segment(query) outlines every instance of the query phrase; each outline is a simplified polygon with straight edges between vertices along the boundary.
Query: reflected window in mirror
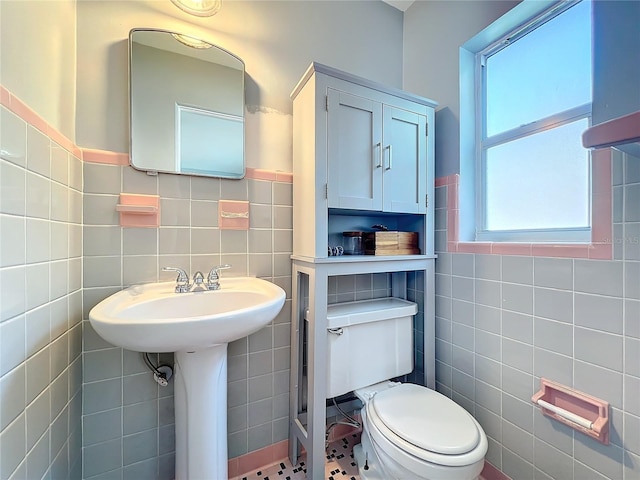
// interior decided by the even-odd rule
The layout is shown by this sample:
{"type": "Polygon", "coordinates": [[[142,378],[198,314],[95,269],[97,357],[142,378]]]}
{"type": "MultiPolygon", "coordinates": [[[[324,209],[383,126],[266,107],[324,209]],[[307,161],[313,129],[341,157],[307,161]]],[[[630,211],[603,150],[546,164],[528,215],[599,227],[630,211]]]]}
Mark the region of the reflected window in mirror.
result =
{"type": "Polygon", "coordinates": [[[237,179],[244,177],[244,62],[230,52],[193,37],[174,32],[146,29],[135,29],[130,32],[130,104],[131,126],[131,163],[134,168],[154,172],[179,173],[237,179]]]}

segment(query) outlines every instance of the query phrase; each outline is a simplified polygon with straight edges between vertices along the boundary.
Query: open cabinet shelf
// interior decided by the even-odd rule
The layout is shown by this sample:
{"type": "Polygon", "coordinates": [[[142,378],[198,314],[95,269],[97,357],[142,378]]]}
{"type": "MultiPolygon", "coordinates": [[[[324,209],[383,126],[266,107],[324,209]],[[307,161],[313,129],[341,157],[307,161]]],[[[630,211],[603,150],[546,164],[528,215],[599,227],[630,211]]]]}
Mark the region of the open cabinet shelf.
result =
{"type": "Polygon", "coordinates": [[[290,381],[290,459],[295,466],[302,446],[307,451],[307,478],[317,480],[324,479],[326,403],[327,317],[330,277],[385,273],[390,276],[390,296],[405,299],[413,295],[424,323],[422,330],[413,330],[422,336],[420,343],[424,352],[419,375],[412,374],[415,382],[435,389],[435,266],[434,243],[434,103],[435,102],[315,63],[310,67],[292,93],[294,112],[293,126],[294,144],[294,240],[292,260],[291,374],[290,381]],[[370,231],[377,223],[402,232],[417,232],[420,255],[356,255],[328,256],[328,247],[341,245],[343,231],[370,231]]]}

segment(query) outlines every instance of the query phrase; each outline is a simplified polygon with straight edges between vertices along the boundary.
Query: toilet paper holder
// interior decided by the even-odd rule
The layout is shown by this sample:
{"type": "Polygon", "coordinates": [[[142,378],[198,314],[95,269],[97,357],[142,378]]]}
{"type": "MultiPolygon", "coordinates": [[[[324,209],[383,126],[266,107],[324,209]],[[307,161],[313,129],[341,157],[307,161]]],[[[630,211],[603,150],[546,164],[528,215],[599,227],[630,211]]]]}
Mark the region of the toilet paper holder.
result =
{"type": "Polygon", "coordinates": [[[585,434],[606,445],[609,445],[609,403],[605,401],[548,379],[540,378],[540,390],[532,396],[532,402],[540,406],[543,414],[585,434]]]}

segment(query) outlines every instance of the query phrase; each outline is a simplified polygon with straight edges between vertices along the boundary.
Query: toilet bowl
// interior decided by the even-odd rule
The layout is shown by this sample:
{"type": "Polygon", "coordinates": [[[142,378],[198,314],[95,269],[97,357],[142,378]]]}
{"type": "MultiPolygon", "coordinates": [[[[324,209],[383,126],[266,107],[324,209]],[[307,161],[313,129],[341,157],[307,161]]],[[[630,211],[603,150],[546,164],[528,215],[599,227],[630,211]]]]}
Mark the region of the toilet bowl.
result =
{"type": "Polygon", "coordinates": [[[486,435],[476,420],[459,405],[439,393],[419,385],[395,383],[388,380],[413,372],[413,316],[419,311],[415,303],[400,298],[389,297],[329,305],[327,311],[327,398],[333,398],[352,391],[363,401],[362,416],[363,431],[361,444],[354,447],[354,453],[362,480],[472,480],[477,478],[482,470],[487,449],[486,435]]]}
{"type": "Polygon", "coordinates": [[[356,395],[363,401],[362,416],[363,431],[361,444],[353,448],[361,480],[421,479],[438,480],[472,480],[478,478],[483,467],[487,446],[486,435],[476,420],[461,407],[442,394],[418,385],[385,382],[355,391],[356,395]]]}

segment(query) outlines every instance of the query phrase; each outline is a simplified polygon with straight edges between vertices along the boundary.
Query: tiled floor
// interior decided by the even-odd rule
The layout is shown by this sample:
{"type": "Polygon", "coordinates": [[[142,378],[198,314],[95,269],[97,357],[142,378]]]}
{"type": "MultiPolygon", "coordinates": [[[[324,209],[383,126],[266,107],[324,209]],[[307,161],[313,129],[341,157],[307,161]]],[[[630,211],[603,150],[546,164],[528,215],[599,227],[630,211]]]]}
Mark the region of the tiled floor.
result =
{"type": "MultiPolygon", "coordinates": [[[[360,434],[358,433],[335,441],[328,446],[325,466],[325,478],[328,480],[359,480],[358,470],[353,455],[352,450],[354,445],[360,443],[360,434]]],[[[305,457],[302,456],[298,465],[292,466],[288,459],[279,464],[242,476],[236,478],[239,480],[306,480],[306,470],[305,457]]]]}

